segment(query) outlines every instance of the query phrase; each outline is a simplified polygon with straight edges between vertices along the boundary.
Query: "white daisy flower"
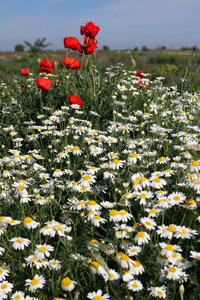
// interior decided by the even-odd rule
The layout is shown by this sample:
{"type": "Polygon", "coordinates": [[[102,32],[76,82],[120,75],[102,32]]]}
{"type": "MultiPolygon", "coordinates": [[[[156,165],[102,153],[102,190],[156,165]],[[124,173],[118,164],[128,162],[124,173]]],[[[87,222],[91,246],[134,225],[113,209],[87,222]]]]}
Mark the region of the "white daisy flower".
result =
{"type": "Polygon", "coordinates": [[[136,235],[134,239],[137,244],[139,245],[146,244],[148,243],[150,239],[150,235],[146,232],[142,231],[139,231],[136,235]]]}
{"type": "Polygon", "coordinates": [[[16,237],[16,238],[9,239],[11,240],[9,241],[13,243],[12,246],[15,250],[24,250],[25,247],[29,247],[27,246],[32,242],[28,239],[20,237],[16,237]]]}
{"type": "Polygon", "coordinates": [[[103,293],[100,289],[96,292],[91,292],[87,294],[87,298],[91,300],[98,300],[96,299],[103,300],[109,300],[110,298],[110,297],[107,293],[103,295],[103,293]]]}
{"type": "Polygon", "coordinates": [[[34,254],[38,259],[42,260],[46,257],[45,256],[49,257],[50,255],[50,251],[51,253],[54,249],[54,247],[50,245],[42,244],[44,245],[38,244],[40,245],[36,245],[36,251],[35,249],[34,254]]]}
{"type": "Polygon", "coordinates": [[[31,281],[31,279],[27,279],[26,278],[25,283],[26,281],[25,286],[28,286],[29,287],[29,291],[34,292],[38,289],[44,288],[43,287],[46,281],[44,277],[43,276],[39,276],[37,273],[31,281]]]}
{"type": "Polygon", "coordinates": [[[132,280],[128,282],[127,287],[128,289],[134,292],[135,290],[136,292],[142,290],[143,288],[143,287],[142,283],[138,280],[132,280]]]}

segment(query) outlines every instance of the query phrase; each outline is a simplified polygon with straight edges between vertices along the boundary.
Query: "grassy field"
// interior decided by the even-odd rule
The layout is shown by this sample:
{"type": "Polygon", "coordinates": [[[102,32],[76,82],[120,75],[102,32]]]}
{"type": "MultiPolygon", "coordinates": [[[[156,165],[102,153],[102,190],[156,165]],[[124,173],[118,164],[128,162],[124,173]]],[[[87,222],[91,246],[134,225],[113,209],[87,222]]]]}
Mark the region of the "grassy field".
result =
{"type": "Polygon", "coordinates": [[[163,299],[172,300],[199,300],[200,246],[200,127],[199,110],[200,104],[198,63],[199,53],[168,51],[99,51],[92,56],[81,56],[72,50],[68,55],[78,59],[82,67],[76,70],[61,68],[58,60],[66,55],[66,51],[46,51],[33,57],[28,52],[14,53],[0,53],[0,139],[1,143],[0,154],[0,299],[17,300],[87,300],[140,300],[163,299]],[[59,64],[53,73],[38,73],[38,60],[46,57],[59,64]],[[28,68],[32,73],[21,75],[21,68],[28,68]],[[184,76],[188,81],[180,81],[184,76]]]}
{"type": "MultiPolygon", "coordinates": [[[[151,74],[151,79],[155,79],[156,76],[161,76],[166,78],[162,81],[164,85],[180,85],[180,78],[183,78],[186,72],[186,68],[190,65],[187,75],[188,83],[188,87],[190,91],[194,91],[200,89],[200,51],[196,50],[192,57],[192,50],[165,50],[133,51],[129,50],[125,51],[119,51],[99,50],[95,52],[95,58],[91,56],[89,60],[94,62],[98,69],[103,74],[105,71],[106,67],[114,65],[118,63],[123,63],[125,70],[135,70],[151,74]],[[135,60],[136,65],[134,68],[131,60],[135,60]]],[[[18,75],[20,74],[20,69],[29,66],[32,72],[37,72],[38,66],[36,62],[38,58],[42,59],[47,58],[50,60],[59,61],[61,58],[66,56],[67,50],[59,50],[55,51],[51,50],[37,53],[34,57],[28,52],[0,52],[0,68],[1,72],[9,75],[13,74],[18,75]]],[[[67,55],[75,58],[81,61],[81,55],[75,51],[70,51],[67,55]]]]}

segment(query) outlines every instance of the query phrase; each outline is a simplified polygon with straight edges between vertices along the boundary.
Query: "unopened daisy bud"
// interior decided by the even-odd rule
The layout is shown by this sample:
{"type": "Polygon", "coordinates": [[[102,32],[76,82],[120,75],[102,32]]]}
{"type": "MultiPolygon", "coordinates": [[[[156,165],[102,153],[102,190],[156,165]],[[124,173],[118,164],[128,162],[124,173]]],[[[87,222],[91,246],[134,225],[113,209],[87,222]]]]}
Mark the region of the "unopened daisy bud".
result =
{"type": "Polygon", "coordinates": [[[50,200],[54,200],[54,195],[50,195],[49,199],[50,197],[50,200]]]}
{"type": "Polygon", "coordinates": [[[129,182],[125,182],[122,184],[124,188],[127,188],[128,187],[130,183],[129,182]]]}
{"type": "Polygon", "coordinates": [[[0,146],[4,149],[5,147],[5,145],[0,146]]]}
{"type": "Polygon", "coordinates": [[[70,227],[66,227],[66,233],[70,233],[72,229],[72,227],[68,226],[70,227]]]}
{"type": "Polygon", "coordinates": [[[33,192],[36,196],[39,192],[39,190],[38,189],[34,189],[33,192]]]}
{"type": "Polygon", "coordinates": [[[185,291],[184,286],[182,283],[179,288],[179,292],[180,294],[181,300],[183,300],[183,295],[185,291]]]}
{"type": "Polygon", "coordinates": [[[84,217],[85,214],[82,212],[80,213],[80,217],[84,217]]]}
{"type": "Polygon", "coordinates": [[[24,262],[22,265],[22,268],[26,268],[26,264],[24,262]]]}

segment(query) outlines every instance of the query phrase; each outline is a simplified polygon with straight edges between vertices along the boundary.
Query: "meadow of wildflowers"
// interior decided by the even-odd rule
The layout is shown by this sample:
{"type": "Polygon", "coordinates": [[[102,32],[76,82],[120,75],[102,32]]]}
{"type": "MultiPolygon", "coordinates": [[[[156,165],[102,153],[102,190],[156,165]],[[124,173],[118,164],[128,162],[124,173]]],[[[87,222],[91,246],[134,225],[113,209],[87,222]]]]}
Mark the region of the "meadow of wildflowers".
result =
{"type": "Polygon", "coordinates": [[[21,77],[14,76],[10,79],[1,75],[0,90],[0,139],[1,143],[0,172],[0,299],[22,300],[85,299],[102,300],[113,299],[184,299],[199,299],[200,221],[199,205],[200,201],[200,123],[199,119],[200,93],[190,94],[183,87],[178,91],[176,86],[164,87],[162,83],[163,77],[158,77],[152,82],[151,76],[134,70],[126,71],[120,63],[107,69],[103,78],[93,64],[88,64],[88,57],[97,47],[96,36],[100,28],[90,21],[85,26],[81,26],[81,35],[84,35],[84,46],[74,37],[64,37],[64,48],[80,51],[83,55],[81,62],[67,58],[61,58],[60,67],[46,58],[40,61],[38,74],[33,74],[26,65],[21,72],[21,77]]]}

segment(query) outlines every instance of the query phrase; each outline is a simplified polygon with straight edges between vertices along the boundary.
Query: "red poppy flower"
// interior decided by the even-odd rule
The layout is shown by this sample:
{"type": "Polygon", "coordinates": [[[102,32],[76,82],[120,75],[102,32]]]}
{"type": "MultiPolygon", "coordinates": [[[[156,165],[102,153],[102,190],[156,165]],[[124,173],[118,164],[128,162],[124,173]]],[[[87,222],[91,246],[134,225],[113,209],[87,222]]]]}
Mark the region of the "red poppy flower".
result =
{"type": "Polygon", "coordinates": [[[73,50],[77,50],[79,45],[80,45],[80,43],[78,39],[74,37],[65,37],[64,40],[64,47],[67,48],[71,48],[73,50]]]}
{"type": "Polygon", "coordinates": [[[41,61],[39,65],[40,69],[37,71],[40,73],[51,73],[55,70],[54,67],[54,63],[53,61],[49,61],[45,59],[41,60],[41,61]]]}
{"type": "Polygon", "coordinates": [[[141,78],[141,79],[145,77],[144,74],[143,76],[141,72],[137,72],[135,75],[136,76],[141,78]]]}
{"type": "Polygon", "coordinates": [[[81,108],[83,106],[83,102],[82,101],[78,96],[74,95],[69,95],[69,104],[78,104],[81,108]]]}
{"type": "Polygon", "coordinates": [[[29,75],[30,72],[28,68],[22,68],[21,70],[21,74],[26,76],[29,75]]]}
{"type": "MultiPolygon", "coordinates": [[[[78,51],[81,53],[86,53],[84,54],[88,55],[92,54],[94,50],[98,48],[99,47],[95,44],[97,43],[92,42],[92,43],[87,44],[89,45],[82,45],[78,47],[78,51]]],[[[95,39],[94,41],[96,41],[95,39]]]]}
{"type": "Polygon", "coordinates": [[[4,74],[3,77],[7,78],[6,77],[8,76],[4,74]]]}
{"type": "Polygon", "coordinates": [[[52,80],[40,77],[36,80],[37,87],[42,89],[42,92],[44,92],[48,90],[51,86],[52,80]]]}
{"type": "Polygon", "coordinates": [[[84,26],[81,26],[81,30],[80,31],[81,35],[84,35],[91,38],[95,38],[95,37],[100,30],[99,26],[97,26],[93,23],[91,21],[89,22],[84,26]]]}
{"type": "Polygon", "coordinates": [[[76,70],[81,68],[81,65],[75,58],[67,57],[67,60],[66,57],[63,57],[61,61],[60,59],[60,62],[62,67],[71,68],[72,70],[76,70]]]}
{"type": "Polygon", "coordinates": [[[21,89],[25,91],[27,89],[23,87],[21,89]]]}
{"type": "Polygon", "coordinates": [[[84,44],[89,47],[89,45],[90,47],[92,43],[93,45],[93,43],[96,44],[99,42],[95,39],[92,39],[86,36],[84,36],[84,44]]]}

